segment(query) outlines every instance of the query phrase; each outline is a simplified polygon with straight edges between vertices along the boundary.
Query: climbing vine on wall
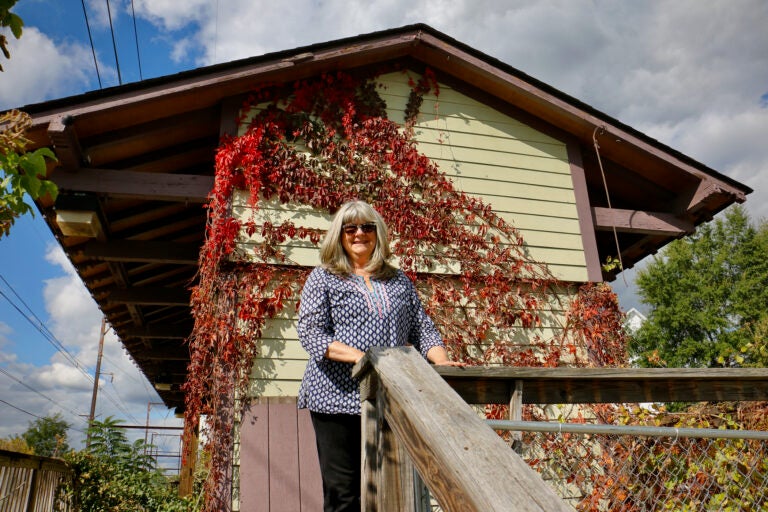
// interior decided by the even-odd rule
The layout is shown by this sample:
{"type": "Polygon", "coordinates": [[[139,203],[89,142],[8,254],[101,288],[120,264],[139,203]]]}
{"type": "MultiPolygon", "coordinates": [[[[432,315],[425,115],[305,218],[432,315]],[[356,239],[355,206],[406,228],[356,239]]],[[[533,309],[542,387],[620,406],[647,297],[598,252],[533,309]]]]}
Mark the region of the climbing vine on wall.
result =
{"type": "Polygon", "coordinates": [[[272,84],[255,91],[241,109],[242,136],[223,138],[216,157],[215,184],[210,196],[206,241],[200,254],[199,282],[191,294],[195,325],[190,341],[191,361],[186,385],[188,434],[194,429],[201,414],[206,415],[211,468],[206,490],[209,511],[219,509],[228,498],[227,475],[232,449],[233,396],[246,397],[251,362],[259,350],[258,341],[267,319],[295,306],[309,269],[295,265],[284,248],[289,242],[318,245],[324,231],[295,225],[292,221],[266,222],[257,215],[262,200],[305,206],[332,214],[345,201],[357,198],[368,201],[381,213],[392,233],[392,248],[400,266],[416,283],[427,311],[439,327],[452,356],[474,364],[493,363],[532,366],[553,366],[565,358],[572,364],[623,364],[623,339],[615,330],[621,321],[617,303],[610,303],[610,290],[582,290],[577,301],[566,300],[573,291],[555,279],[546,266],[529,259],[520,232],[492,211],[484,201],[460,192],[433,162],[419,152],[413,130],[425,95],[440,95],[436,77],[429,69],[408,80],[411,92],[404,109],[405,125],[389,120],[376,78],[339,72],[289,84],[272,84]],[[553,336],[543,337],[538,330],[544,316],[561,316],[567,311],[568,321],[553,336]],[[235,190],[245,190],[253,216],[236,218],[231,211],[235,190]],[[243,235],[257,241],[246,255],[237,243],[243,235]],[[524,328],[525,341],[515,341],[505,334],[524,328]],[[602,345],[610,338],[610,350],[602,345]]]}

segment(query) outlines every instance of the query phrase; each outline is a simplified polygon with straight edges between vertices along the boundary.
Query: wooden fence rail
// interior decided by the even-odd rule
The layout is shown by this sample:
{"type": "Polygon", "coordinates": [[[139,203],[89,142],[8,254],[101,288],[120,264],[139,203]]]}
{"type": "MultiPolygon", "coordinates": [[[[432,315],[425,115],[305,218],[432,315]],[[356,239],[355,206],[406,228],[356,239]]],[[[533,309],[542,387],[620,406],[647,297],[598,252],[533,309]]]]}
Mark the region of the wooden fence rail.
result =
{"type": "Polygon", "coordinates": [[[498,436],[483,421],[412,347],[372,348],[353,370],[353,374],[361,380],[363,435],[363,466],[364,482],[362,490],[365,511],[396,512],[414,509],[412,466],[416,468],[432,494],[446,511],[483,511],[555,512],[571,510],[540,477],[498,436]]]}
{"type": "Polygon", "coordinates": [[[436,366],[435,370],[469,404],[508,404],[516,392],[521,403],[551,404],[667,402],[730,401],[768,401],[768,369],[764,368],[574,368],[484,367],[480,366],[460,368],[436,366]]]}
{"type": "Polygon", "coordinates": [[[70,509],[67,503],[57,503],[56,491],[59,485],[67,479],[71,479],[73,475],[71,468],[61,460],[53,459],[3,450],[0,450],[0,509],[4,512],[49,512],[55,510],[65,512],[70,509]]]}

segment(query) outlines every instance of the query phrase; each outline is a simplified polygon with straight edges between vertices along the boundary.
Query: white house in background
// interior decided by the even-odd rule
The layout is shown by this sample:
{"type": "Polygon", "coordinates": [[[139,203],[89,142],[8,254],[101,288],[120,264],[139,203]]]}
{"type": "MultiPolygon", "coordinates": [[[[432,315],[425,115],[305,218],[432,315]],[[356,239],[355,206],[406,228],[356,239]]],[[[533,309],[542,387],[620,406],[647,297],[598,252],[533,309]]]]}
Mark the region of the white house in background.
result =
{"type": "Polygon", "coordinates": [[[626,313],[625,325],[628,331],[632,334],[636,333],[637,331],[648,318],[635,308],[634,307],[629,310],[626,313]]]}

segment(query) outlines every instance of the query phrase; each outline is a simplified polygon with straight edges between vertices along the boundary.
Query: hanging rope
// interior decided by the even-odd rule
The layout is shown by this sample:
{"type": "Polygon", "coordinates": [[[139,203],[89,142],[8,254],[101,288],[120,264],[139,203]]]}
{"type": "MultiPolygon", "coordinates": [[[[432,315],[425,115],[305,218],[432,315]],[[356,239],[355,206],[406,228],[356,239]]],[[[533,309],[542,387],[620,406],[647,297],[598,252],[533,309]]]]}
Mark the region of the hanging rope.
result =
{"type": "MultiPolygon", "coordinates": [[[[596,126],[593,132],[592,138],[595,151],[604,187],[608,209],[612,211],[612,207],[605,173],[599,149],[600,147],[597,138],[598,132],[603,135],[606,131],[604,126],[596,126]]],[[[616,227],[614,222],[612,220],[611,225],[617,253],[617,257],[619,261],[620,270],[623,271],[624,269],[616,227]]],[[[623,272],[622,274],[625,284],[627,284],[623,272]]]]}

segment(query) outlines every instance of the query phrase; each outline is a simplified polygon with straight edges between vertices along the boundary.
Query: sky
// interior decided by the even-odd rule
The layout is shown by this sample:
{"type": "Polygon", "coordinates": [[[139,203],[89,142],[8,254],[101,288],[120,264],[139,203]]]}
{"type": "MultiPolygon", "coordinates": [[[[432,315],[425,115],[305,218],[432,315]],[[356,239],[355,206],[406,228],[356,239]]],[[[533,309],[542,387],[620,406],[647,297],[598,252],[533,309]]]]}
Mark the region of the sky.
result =
{"type": "MultiPolygon", "coordinates": [[[[744,206],[754,220],[768,218],[768,2],[762,0],[427,0],[301,0],[273,2],[254,0],[20,0],[13,9],[25,22],[22,38],[16,41],[7,30],[11,60],[0,59],[0,110],[73,95],[214,64],[421,22],[512,66],[552,86],[754,189],[744,206]]],[[[35,418],[58,413],[73,426],[69,438],[75,446],[81,439],[91,401],[101,314],[39,215],[20,219],[0,246],[0,438],[22,433],[35,418]]],[[[107,332],[96,412],[98,418],[113,416],[131,424],[145,425],[149,411],[151,425],[180,425],[128,357],[112,331],[107,332]]],[[[634,285],[635,271],[643,262],[613,283],[625,310],[635,306],[642,311],[634,285]]],[[[178,450],[178,439],[161,430],[154,441],[166,450],[178,450]]]]}

